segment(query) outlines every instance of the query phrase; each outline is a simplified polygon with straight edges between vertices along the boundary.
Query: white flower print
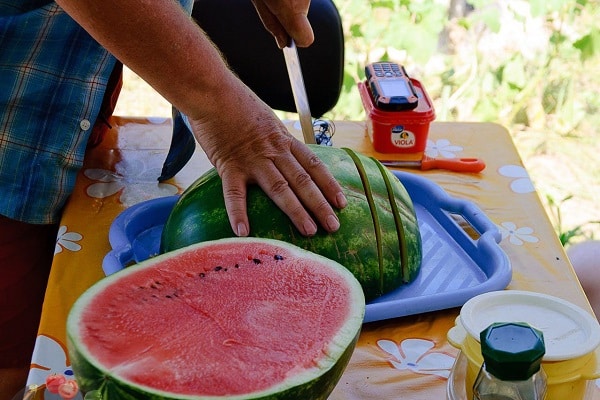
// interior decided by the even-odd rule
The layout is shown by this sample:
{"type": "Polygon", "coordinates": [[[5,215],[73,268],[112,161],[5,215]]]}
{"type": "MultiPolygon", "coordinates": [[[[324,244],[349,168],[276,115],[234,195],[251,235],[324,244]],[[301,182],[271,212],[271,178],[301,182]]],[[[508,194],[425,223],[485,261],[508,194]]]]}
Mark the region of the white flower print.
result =
{"type": "Polygon", "coordinates": [[[68,232],[68,227],[63,225],[59,227],[56,242],[54,255],[62,252],[63,248],[70,251],[75,252],[81,250],[82,246],[80,244],[76,243],[84,238],[80,233],[74,232],[68,232]]]}
{"type": "Polygon", "coordinates": [[[499,229],[502,235],[502,241],[508,237],[511,244],[522,246],[525,243],[523,242],[536,243],[540,240],[535,236],[531,234],[535,231],[530,227],[517,227],[514,222],[507,221],[500,224],[499,229]]]}
{"type": "Polygon", "coordinates": [[[127,161],[122,161],[115,166],[116,172],[100,169],[88,169],[84,171],[84,175],[90,179],[98,182],[90,185],[87,189],[87,193],[90,197],[99,198],[105,198],[120,192],[119,200],[124,205],[128,207],[143,201],[159,197],[169,196],[178,193],[178,188],[174,185],[166,183],[158,183],[157,178],[160,174],[160,167],[153,168],[147,166],[145,161],[141,158],[130,157],[127,161]]]}
{"type": "Polygon", "coordinates": [[[36,340],[35,346],[32,359],[32,367],[30,370],[27,382],[28,386],[33,385],[41,386],[45,383],[48,376],[54,374],[63,375],[67,378],[74,379],[72,367],[67,364],[67,357],[65,348],[59,343],[50,337],[43,335],[39,335],[36,340]]]}
{"type": "Polygon", "coordinates": [[[447,379],[454,362],[454,358],[444,353],[438,352],[429,352],[434,346],[433,341],[422,339],[405,339],[398,346],[394,341],[383,339],[377,341],[377,346],[394,358],[388,360],[395,369],[400,370],[409,370],[413,372],[421,374],[436,375],[447,379]]]}
{"type": "Polygon", "coordinates": [[[452,145],[448,139],[439,139],[435,141],[427,140],[425,154],[429,157],[435,158],[440,156],[451,159],[457,157],[455,153],[463,151],[463,147],[456,145],[452,145]]]}
{"type": "Polygon", "coordinates": [[[530,193],[535,191],[534,186],[527,172],[524,167],[516,165],[506,165],[499,168],[500,175],[511,178],[515,178],[510,185],[512,191],[516,193],[530,193]]]}

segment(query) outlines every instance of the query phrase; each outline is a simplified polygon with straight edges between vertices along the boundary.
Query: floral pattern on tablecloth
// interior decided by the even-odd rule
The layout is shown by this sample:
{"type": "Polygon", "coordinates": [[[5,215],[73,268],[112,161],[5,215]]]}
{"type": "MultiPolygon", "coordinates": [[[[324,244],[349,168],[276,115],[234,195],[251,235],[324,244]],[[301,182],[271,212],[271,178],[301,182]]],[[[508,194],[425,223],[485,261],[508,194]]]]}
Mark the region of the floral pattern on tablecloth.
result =
{"type": "Polygon", "coordinates": [[[498,227],[502,236],[502,240],[507,238],[511,244],[520,246],[524,244],[525,242],[530,243],[535,243],[539,242],[539,238],[533,235],[534,229],[530,227],[526,226],[518,227],[515,223],[510,221],[502,222],[498,227]]]}
{"type": "Polygon", "coordinates": [[[450,159],[457,158],[456,153],[463,151],[463,147],[458,145],[453,144],[447,139],[439,139],[434,141],[430,139],[428,139],[426,144],[425,155],[432,158],[441,157],[450,159]]]}
{"type": "Polygon", "coordinates": [[[386,339],[377,340],[377,344],[379,348],[391,356],[386,358],[393,368],[401,371],[408,370],[420,374],[427,374],[436,375],[447,379],[455,359],[444,353],[431,351],[435,345],[431,340],[412,338],[403,340],[399,345],[394,341],[386,339]]]}
{"type": "Polygon", "coordinates": [[[50,337],[45,335],[39,335],[36,340],[35,347],[32,359],[32,367],[30,371],[27,384],[30,385],[45,385],[46,379],[49,375],[56,374],[62,375],[69,377],[73,377],[73,371],[68,361],[67,350],[61,343],[50,337]]]}
{"type": "Polygon", "coordinates": [[[67,226],[64,225],[60,226],[58,231],[54,255],[61,253],[64,249],[73,252],[81,251],[82,247],[78,242],[82,240],[83,236],[77,232],[69,232],[67,226]]]}
{"type": "Polygon", "coordinates": [[[93,198],[105,198],[119,193],[119,200],[124,206],[128,207],[143,201],[149,200],[155,198],[173,195],[177,194],[179,190],[177,186],[167,183],[159,183],[157,180],[159,170],[152,168],[147,168],[144,162],[140,161],[127,164],[120,173],[110,171],[103,169],[85,169],[84,175],[95,182],[88,186],[86,190],[87,195],[93,198]]]}
{"type": "Polygon", "coordinates": [[[525,168],[521,166],[515,165],[506,165],[501,167],[500,167],[498,171],[500,175],[509,178],[515,178],[510,182],[510,187],[513,192],[522,194],[535,192],[535,188],[525,168]]]}

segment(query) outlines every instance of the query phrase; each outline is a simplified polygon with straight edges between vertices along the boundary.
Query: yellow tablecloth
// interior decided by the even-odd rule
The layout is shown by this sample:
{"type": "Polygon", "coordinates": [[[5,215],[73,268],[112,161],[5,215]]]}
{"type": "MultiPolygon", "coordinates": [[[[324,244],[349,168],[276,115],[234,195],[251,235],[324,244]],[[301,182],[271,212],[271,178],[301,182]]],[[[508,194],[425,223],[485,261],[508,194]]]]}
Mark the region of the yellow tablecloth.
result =
{"type": "MultiPolygon", "coordinates": [[[[115,217],[128,207],[145,200],[181,192],[211,165],[199,149],[188,165],[172,180],[159,184],[157,180],[170,143],[171,121],[167,119],[136,119],[115,117],[111,122],[113,126],[100,144],[89,150],[74,192],[67,206],[62,220],[29,379],[30,384],[42,384],[49,373],[69,373],[70,364],[65,345],[65,320],[71,305],[84,290],[104,276],[101,266],[103,258],[111,249],[108,240],[108,230],[115,217]]],[[[513,279],[508,288],[534,291],[558,296],[592,312],[588,302],[556,236],[508,132],[502,126],[486,123],[432,123],[426,153],[443,158],[462,157],[480,157],[487,163],[486,169],[480,174],[453,173],[441,170],[424,171],[411,170],[428,178],[440,185],[452,196],[469,200],[478,205],[501,230],[504,240],[499,244],[509,257],[513,267],[513,279]]],[[[458,351],[447,342],[446,336],[460,310],[455,308],[365,324],[356,349],[347,370],[330,398],[334,400],[403,398],[415,400],[444,399],[448,375],[458,351]]],[[[333,142],[335,147],[350,147],[366,154],[374,154],[363,122],[336,122],[333,142]]],[[[301,138],[299,122],[286,121],[289,131],[301,138]]],[[[44,399],[42,387],[36,398],[44,399]]]]}

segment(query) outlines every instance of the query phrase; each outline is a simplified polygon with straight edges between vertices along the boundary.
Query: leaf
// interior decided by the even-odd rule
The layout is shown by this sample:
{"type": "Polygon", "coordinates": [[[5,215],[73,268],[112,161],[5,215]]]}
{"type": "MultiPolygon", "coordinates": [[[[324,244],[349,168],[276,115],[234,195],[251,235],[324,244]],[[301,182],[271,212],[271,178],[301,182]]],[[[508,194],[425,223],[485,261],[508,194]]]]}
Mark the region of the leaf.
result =
{"type": "Polygon", "coordinates": [[[352,24],[350,28],[350,32],[352,37],[362,37],[363,35],[362,31],[361,26],[360,24],[352,24]]]}
{"type": "Polygon", "coordinates": [[[394,9],[394,2],[390,0],[372,0],[371,4],[373,8],[374,7],[380,7],[385,8],[394,9]]]}
{"type": "Polygon", "coordinates": [[[573,47],[579,50],[581,55],[580,56],[582,61],[586,61],[595,57],[600,51],[600,29],[594,29],[586,35],[585,35],[575,42],[573,43],[573,47]]]}
{"type": "Polygon", "coordinates": [[[347,93],[353,91],[356,87],[356,83],[354,77],[346,71],[345,71],[343,75],[343,80],[342,91],[347,93]]]}

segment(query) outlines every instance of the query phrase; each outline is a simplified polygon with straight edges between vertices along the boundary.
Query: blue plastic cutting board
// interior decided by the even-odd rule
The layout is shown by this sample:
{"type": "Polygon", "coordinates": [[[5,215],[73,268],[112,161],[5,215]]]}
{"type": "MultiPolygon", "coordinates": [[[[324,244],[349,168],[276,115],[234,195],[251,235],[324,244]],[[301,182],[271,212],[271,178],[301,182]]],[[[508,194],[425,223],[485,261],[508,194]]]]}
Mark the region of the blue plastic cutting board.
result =
{"type": "MultiPolygon", "coordinates": [[[[423,243],[423,260],[420,271],[415,280],[367,304],[365,322],[380,320],[461,306],[472,297],[485,292],[504,289],[511,281],[512,273],[510,261],[498,244],[502,238],[498,229],[474,203],[449,196],[441,187],[424,177],[404,172],[394,171],[409,193],[414,203],[423,243]]],[[[170,196],[142,202],[123,211],[113,222],[109,231],[109,241],[113,249],[104,257],[103,268],[107,275],[115,272],[128,265],[142,261],[158,253],[162,228],[178,196],[170,196]]]]}

